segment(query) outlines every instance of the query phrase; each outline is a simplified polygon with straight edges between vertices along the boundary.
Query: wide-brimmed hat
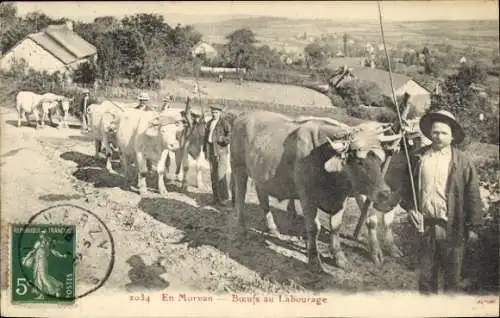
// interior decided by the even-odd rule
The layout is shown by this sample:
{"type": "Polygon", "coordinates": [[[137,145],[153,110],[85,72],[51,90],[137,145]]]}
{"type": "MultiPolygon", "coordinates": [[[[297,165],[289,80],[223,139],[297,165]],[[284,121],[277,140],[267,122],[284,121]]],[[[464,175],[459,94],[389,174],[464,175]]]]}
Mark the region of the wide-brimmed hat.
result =
{"type": "Polygon", "coordinates": [[[149,95],[146,93],[143,92],[139,94],[138,99],[140,101],[145,101],[149,100],[149,95]]]}
{"type": "Polygon", "coordinates": [[[220,105],[213,105],[209,107],[211,108],[209,109],[220,110],[218,111],[223,111],[223,109],[224,107],[220,105]]]}
{"type": "Polygon", "coordinates": [[[424,115],[421,119],[419,125],[421,132],[428,138],[432,140],[431,133],[432,124],[435,122],[441,122],[446,124],[450,126],[452,131],[453,139],[453,143],[460,144],[464,140],[465,136],[464,130],[461,126],[456,120],[455,116],[451,112],[444,110],[438,110],[440,111],[431,112],[424,115]]]}
{"type": "Polygon", "coordinates": [[[85,88],[84,90],[83,88],[83,93],[85,94],[89,94],[89,90],[85,88]]]}

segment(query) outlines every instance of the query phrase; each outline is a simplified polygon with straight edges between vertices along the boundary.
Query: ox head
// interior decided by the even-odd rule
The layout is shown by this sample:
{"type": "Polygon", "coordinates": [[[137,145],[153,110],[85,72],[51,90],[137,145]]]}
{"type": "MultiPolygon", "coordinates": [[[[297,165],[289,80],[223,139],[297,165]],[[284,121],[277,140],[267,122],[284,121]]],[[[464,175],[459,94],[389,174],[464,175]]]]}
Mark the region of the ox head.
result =
{"type": "Polygon", "coordinates": [[[116,151],[119,149],[116,147],[117,143],[117,139],[118,121],[117,114],[110,112],[105,112],[101,120],[102,126],[104,130],[104,132],[107,136],[109,144],[114,151],[116,151]]]}
{"type": "Polygon", "coordinates": [[[65,97],[60,100],[59,99],[60,104],[63,109],[68,110],[70,106],[71,102],[72,104],[74,100],[74,98],[67,98],[65,97]]]}
{"type": "Polygon", "coordinates": [[[170,151],[175,151],[179,149],[180,145],[179,136],[182,132],[184,128],[184,124],[177,119],[171,116],[160,116],[162,115],[154,117],[149,123],[149,126],[145,132],[147,136],[154,138],[160,138],[162,144],[164,148],[170,151]]]}
{"type": "Polygon", "coordinates": [[[183,131],[179,135],[179,140],[181,141],[181,145],[186,145],[187,142],[193,147],[197,148],[202,146],[205,132],[206,125],[206,121],[204,115],[200,114],[190,111],[187,114],[186,111],[181,111],[182,118],[184,127],[183,131]]]}
{"type": "Polygon", "coordinates": [[[102,121],[102,125],[104,128],[106,133],[111,136],[115,136],[117,132],[118,126],[118,121],[117,114],[116,114],[112,112],[106,112],[103,114],[102,121]]]}
{"type": "Polygon", "coordinates": [[[391,128],[377,123],[365,123],[355,127],[348,133],[346,137],[339,140],[333,140],[327,138],[331,148],[337,153],[324,163],[324,168],[329,172],[336,172],[345,171],[354,191],[353,195],[366,195],[377,207],[381,211],[389,211],[392,207],[392,203],[391,190],[384,180],[381,168],[386,159],[386,150],[399,142],[401,135],[384,135],[384,132],[391,128]]]}

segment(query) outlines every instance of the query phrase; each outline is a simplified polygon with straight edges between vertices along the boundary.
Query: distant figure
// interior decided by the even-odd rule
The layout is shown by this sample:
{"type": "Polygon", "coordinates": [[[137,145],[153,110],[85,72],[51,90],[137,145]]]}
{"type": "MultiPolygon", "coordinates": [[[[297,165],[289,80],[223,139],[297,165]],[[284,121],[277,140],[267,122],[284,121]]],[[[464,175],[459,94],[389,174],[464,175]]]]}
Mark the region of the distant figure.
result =
{"type": "Polygon", "coordinates": [[[214,198],[213,203],[216,205],[227,206],[229,197],[228,190],[228,178],[227,174],[228,168],[229,145],[230,141],[231,128],[229,122],[224,118],[222,118],[222,107],[216,106],[211,106],[212,115],[212,119],[207,123],[204,141],[203,151],[210,164],[212,189],[214,198]]]}
{"type": "Polygon", "coordinates": [[[89,92],[88,88],[83,90],[83,95],[82,99],[80,103],[80,110],[82,118],[82,122],[81,129],[84,130],[88,131],[88,127],[89,121],[87,108],[90,104],[89,92]]]}
{"type": "Polygon", "coordinates": [[[143,92],[139,95],[138,99],[139,101],[139,105],[134,108],[137,109],[145,111],[151,111],[153,110],[147,102],[150,99],[148,94],[144,92],[143,92]]]}
{"type": "Polygon", "coordinates": [[[198,82],[197,84],[195,81],[193,88],[193,95],[194,97],[198,96],[199,90],[198,82]]]}
{"type": "Polygon", "coordinates": [[[171,104],[173,100],[173,96],[169,95],[171,96],[165,96],[163,99],[163,104],[160,111],[162,112],[170,108],[171,104]]]}
{"type": "Polygon", "coordinates": [[[223,75],[222,74],[218,74],[218,82],[222,82],[223,80],[223,75]]]}

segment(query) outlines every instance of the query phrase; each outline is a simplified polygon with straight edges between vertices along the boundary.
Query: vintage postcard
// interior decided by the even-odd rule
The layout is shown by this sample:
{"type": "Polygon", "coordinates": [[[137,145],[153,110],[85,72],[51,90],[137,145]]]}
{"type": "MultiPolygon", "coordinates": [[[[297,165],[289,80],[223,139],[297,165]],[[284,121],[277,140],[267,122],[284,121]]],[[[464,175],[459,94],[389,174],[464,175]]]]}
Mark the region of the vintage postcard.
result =
{"type": "Polygon", "coordinates": [[[499,316],[499,236],[500,222],[499,105],[500,69],[498,3],[490,0],[436,1],[147,1],[114,2],[66,1],[0,2],[0,235],[1,315],[8,317],[312,317],[499,316]]]}

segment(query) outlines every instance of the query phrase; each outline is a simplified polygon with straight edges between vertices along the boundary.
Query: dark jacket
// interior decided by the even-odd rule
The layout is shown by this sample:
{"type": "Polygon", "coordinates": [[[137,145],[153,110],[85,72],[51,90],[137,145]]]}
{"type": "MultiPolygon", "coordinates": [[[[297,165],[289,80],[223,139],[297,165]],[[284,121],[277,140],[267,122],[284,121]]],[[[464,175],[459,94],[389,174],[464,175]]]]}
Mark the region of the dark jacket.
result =
{"type": "MultiPolygon", "coordinates": [[[[481,224],[481,220],[482,204],[479,192],[479,179],[475,167],[465,153],[452,146],[452,157],[449,168],[449,174],[446,191],[447,197],[447,209],[448,227],[447,231],[450,242],[456,246],[463,244],[468,237],[468,230],[478,231],[474,228],[481,224]]],[[[427,145],[418,152],[410,157],[418,205],[421,201],[419,195],[419,173],[422,155],[431,148],[427,145]]],[[[413,198],[408,171],[406,170],[405,174],[402,176],[405,180],[402,187],[402,200],[400,204],[403,209],[408,210],[414,208],[413,198]]]]}
{"type": "Polygon", "coordinates": [[[84,94],[80,99],[77,110],[77,115],[82,115],[90,105],[98,103],[98,100],[90,95],[89,95],[85,106],[84,104],[85,98],[84,94]]]}
{"type": "MultiPolygon", "coordinates": [[[[229,122],[225,117],[221,117],[214,128],[213,136],[212,137],[215,149],[215,153],[218,157],[221,154],[229,152],[227,147],[230,143],[231,130],[231,126],[229,122]]],[[[210,130],[211,122],[212,124],[213,119],[208,122],[206,126],[203,146],[203,150],[205,154],[207,154],[208,146],[208,138],[210,130]]]]}

